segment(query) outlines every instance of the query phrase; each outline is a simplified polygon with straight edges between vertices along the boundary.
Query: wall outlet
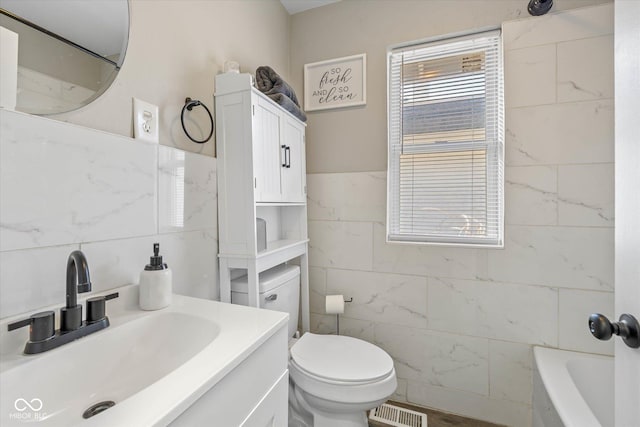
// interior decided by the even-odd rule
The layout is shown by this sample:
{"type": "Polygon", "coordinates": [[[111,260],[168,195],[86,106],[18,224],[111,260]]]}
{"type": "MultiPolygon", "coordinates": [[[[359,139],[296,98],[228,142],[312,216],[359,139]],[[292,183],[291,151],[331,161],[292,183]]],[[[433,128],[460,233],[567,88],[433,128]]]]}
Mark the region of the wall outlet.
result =
{"type": "Polygon", "coordinates": [[[133,98],[133,104],[134,138],[157,143],[159,142],[159,111],[158,106],[148,103],[136,98],[133,98]]]}

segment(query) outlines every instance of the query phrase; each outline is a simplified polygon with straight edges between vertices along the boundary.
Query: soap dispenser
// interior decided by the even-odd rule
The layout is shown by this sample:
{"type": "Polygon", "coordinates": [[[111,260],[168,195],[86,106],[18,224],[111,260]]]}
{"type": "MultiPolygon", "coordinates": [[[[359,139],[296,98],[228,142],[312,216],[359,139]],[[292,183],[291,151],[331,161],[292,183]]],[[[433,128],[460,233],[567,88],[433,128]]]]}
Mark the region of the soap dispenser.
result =
{"type": "Polygon", "coordinates": [[[144,310],[157,310],[166,307],[171,303],[172,287],[172,272],[159,254],[159,243],[154,243],[153,247],[154,255],[150,257],[150,264],[147,264],[140,275],[139,290],[139,300],[140,308],[144,310]]]}

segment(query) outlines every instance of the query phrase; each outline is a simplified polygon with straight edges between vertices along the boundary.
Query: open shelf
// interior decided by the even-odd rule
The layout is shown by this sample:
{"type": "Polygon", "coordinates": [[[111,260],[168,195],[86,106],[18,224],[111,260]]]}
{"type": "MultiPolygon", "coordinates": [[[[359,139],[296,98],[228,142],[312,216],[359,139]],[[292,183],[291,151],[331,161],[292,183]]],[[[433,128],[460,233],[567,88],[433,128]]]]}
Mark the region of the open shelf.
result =
{"type": "Polygon", "coordinates": [[[241,254],[220,254],[219,258],[224,261],[224,264],[233,269],[249,269],[252,265],[259,272],[289,261],[302,255],[306,255],[308,239],[303,240],[281,240],[273,242],[268,242],[266,250],[262,251],[256,256],[241,254]]]}

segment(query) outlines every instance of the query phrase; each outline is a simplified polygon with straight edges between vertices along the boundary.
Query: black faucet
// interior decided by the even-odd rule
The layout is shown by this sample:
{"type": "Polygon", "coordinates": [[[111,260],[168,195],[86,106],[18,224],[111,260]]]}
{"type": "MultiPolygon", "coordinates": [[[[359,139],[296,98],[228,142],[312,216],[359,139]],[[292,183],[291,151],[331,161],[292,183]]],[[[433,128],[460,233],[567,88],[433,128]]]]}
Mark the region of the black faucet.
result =
{"type": "Polygon", "coordinates": [[[60,309],[61,321],[59,330],[55,331],[55,311],[48,311],[37,313],[25,319],[9,324],[7,329],[11,331],[26,326],[30,326],[30,337],[24,348],[24,354],[35,354],[47,351],[110,326],[109,320],[105,313],[105,301],[118,297],[117,293],[87,299],[87,316],[86,321],[82,321],[82,305],[77,304],[77,294],[91,291],[91,286],[88,263],[84,254],[77,249],[70,254],[67,261],[66,284],[66,306],[60,309]]]}
{"type": "Polygon", "coordinates": [[[61,330],[66,332],[76,330],[82,326],[82,305],[77,305],[77,294],[91,291],[91,286],[88,263],[84,254],[79,250],[75,250],[69,256],[67,261],[66,278],[66,307],[60,309],[61,319],[61,330]]]}

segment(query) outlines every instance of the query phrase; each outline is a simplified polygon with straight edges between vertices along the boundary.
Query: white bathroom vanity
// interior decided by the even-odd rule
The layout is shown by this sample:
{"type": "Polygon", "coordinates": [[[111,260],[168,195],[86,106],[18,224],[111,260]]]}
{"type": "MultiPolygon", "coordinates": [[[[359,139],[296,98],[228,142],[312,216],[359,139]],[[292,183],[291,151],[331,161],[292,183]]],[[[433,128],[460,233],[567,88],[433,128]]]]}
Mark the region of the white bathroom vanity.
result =
{"type": "Polygon", "coordinates": [[[246,426],[286,425],[288,381],[287,314],[206,300],[174,295],[172,305],[162,310],[146,312],[138,309],[136,284],[112,290],[119,292],[120,297],[108,303],[107,312],[111,324],[108,328],[41,354],[28,356],[21,353],[29,334],[25,328],[7,333],[6,325],[16,318],[4,319],[1,325],[0,341],[2,352],[0,356],[0,424],[4,426],[23,426],[26,421],[38,421],[38,426],[80,425],[88,427],[101,426],[191,426],[195,425],[246,426]],[[82,413],[95,404],[109,401],[116,404],[86,420],[82,413]]]}

